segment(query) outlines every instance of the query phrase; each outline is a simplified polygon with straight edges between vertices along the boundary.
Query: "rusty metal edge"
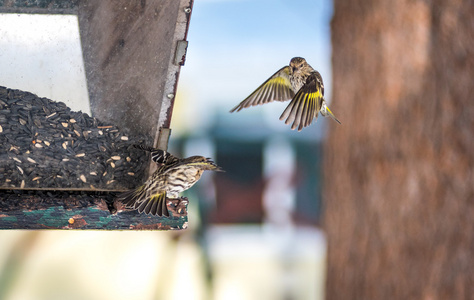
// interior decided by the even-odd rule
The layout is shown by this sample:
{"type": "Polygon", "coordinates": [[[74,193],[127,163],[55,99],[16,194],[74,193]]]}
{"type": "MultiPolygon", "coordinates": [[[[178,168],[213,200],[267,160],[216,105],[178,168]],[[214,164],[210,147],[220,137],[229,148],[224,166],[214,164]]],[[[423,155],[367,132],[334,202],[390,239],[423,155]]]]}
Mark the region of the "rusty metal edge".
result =
{"type": "MultiPolygon", "coordinates": [[[[158,120],[158,124],[157,128],[169,128],[171,121],[173,108],[176,95],[181,64],[176,65],[174,62],[175,60],[175,53],[178,41],[187,39],[187,37],[194,0],[180,0],[178,15],[173,40],[173,47],[171,47],[171,51],[168,74],[165,85],[162,98],[162,104],[158,120]]],[[[157,145],[159,138],[160,130],[158,130],[154,140],[155,147],[157,145]]]]}

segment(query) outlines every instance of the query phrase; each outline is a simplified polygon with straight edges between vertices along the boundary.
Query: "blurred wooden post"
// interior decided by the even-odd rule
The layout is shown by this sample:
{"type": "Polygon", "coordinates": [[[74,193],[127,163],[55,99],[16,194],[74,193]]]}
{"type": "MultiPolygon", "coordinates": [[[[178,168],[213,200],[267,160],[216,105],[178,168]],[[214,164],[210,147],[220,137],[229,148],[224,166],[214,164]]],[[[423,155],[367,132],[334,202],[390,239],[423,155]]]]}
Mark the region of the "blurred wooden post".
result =
{"type": "Polygon", "coordinates": [[[328,239],[328,264],[327,299],[470,299],[474,293],[473,224],[474,208],[474,108],[472,104],[474,69],[474,5],[472,1],[360,1],[335,0],[335,12],[332,24],[334,90],[332,107],[345,122],[341,127],[332,124],[324,155],[324,225],[328,239]]]}

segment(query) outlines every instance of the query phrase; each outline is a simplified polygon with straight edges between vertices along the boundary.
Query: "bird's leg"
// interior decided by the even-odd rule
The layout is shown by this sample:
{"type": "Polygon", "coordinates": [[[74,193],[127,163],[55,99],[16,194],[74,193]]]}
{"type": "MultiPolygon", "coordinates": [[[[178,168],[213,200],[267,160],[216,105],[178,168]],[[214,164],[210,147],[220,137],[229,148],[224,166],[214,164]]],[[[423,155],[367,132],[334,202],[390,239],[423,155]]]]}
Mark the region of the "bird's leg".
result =
{"type": "Polygon", "coordinates": [[[169,204],[171,208],[176,207],[177,207],[182,204],[181,203],[182,201],[186,201],[186,205],[188,201],[186,197],[180,197],[178,198],[169,198],[167,199],[169,204]]]}
{"type": "Polygon", "coordinates": [[[168,198],[167,200],[169,205],[168,206],[168,210],[173,214],[171,215],[179,217],[187,215],[187,213],[186,209],[189,202],[187,197],[180,197],[178,198],[168,198]]]}

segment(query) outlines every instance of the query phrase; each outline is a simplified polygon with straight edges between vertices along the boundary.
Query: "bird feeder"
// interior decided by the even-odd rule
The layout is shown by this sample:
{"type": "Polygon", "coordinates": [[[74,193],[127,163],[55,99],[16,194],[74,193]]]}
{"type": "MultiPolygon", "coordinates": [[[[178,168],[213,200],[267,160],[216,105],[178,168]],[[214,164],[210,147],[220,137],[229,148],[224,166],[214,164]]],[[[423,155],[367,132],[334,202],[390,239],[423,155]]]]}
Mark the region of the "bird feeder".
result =
{"type": "Polygon", "coordinates": [[[166,150],[170,132],[169,128],[180,69],[184,64],[187,45],[186,39],[193,0],[127,1],[107,1],[43,0],[39,1],[14,1],[0,2],[0,13],[15,14],[61,14],[77,16],[79,27],[83,60],[90,106],[90,114],[72,109],[62,102],[40,97],[29,91],[0,86],[0,198],[0,228],[19,228],[146,229],[181,229],[186,227],[187,219],[186,207],[171,207],[172,217],[163,219],[139,214],[135,211],[121,212],[120,204],[113,201],[118,193],[138,186],[148,177],[153,168],[147,153],[134,148],[132,144],[144,144],[166,150]]]}

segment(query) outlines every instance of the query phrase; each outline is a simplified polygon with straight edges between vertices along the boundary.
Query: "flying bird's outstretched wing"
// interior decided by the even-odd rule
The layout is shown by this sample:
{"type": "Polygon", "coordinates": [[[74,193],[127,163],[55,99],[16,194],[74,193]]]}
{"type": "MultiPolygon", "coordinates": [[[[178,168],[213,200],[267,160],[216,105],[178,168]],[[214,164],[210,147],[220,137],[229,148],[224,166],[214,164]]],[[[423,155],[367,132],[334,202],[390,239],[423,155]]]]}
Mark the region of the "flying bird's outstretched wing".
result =
{"type": "Polygon", "coordinates": [[[274,101],[286,101],[291,99],[294,95],[290,81],[289,76],[289,66],[285,66],[279,70],[268,79],[261,85],[250,95],[229,112],[239,111],[243,108],[246,108],[252,106],[260,105],[274,101]]]}

